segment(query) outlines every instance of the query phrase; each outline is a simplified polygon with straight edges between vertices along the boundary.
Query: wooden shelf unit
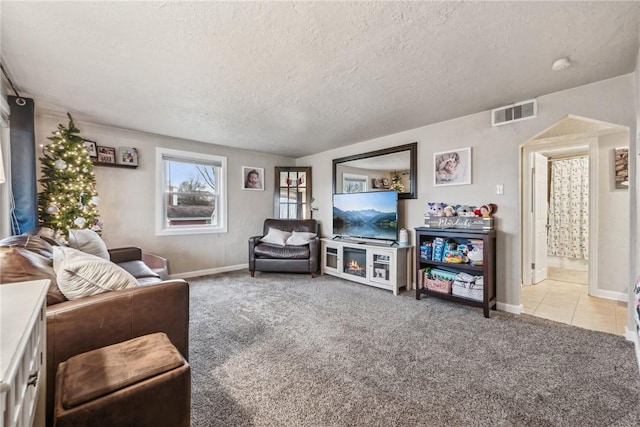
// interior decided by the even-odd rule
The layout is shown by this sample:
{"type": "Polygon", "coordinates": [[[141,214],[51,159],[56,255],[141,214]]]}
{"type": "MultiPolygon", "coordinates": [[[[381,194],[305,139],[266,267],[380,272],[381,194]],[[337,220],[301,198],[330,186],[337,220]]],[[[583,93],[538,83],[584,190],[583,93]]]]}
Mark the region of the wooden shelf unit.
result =
{"type": "Polygon", "coordinates": [[[416,255],[416,299],[420,300],[422,295],[427,295],[472,306],[483,308],[484,316],[488,318],[490,309],[496,309],[496,230],[441,229],[437,229],[426,227],[419,227],[415,229],[416,255]],[[477,300],[456,295],[429,290],[424,287],[424,278],[423,271],[424,267],[439,267],[454,272],[462,272],[483,277],[483,300],[477,300]],[[454,240],[461,242],[474,239],[483,241],[483,266],[476,266],[464,263],[459,264],[425,259],[421,258],[420,246],[433,240],[437,237],[454,240]]]}

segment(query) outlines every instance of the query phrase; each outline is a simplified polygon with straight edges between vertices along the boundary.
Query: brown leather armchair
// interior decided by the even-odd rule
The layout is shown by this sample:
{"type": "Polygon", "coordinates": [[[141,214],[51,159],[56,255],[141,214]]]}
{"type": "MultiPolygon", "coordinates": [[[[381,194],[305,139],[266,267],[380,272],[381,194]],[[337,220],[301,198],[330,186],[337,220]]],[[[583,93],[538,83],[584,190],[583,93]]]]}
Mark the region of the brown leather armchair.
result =
{"type": "Polygon", "coordinates": [[[313,219],[302,220],[284,219],[265,219],[263,227],[263,235],[249,237],[249,271],[253,278],[255,271],[310,273],[312,278],[318,270],[319,262],[319,226],[317,221],[313,219]],[[292,246],[288,245],[282,246],[261,242],[262,237],[268,234],[270,227],[287,232],[301,232],[314,233],[316,236],[310,240],[308,244],[299,246],[292,246]]]}

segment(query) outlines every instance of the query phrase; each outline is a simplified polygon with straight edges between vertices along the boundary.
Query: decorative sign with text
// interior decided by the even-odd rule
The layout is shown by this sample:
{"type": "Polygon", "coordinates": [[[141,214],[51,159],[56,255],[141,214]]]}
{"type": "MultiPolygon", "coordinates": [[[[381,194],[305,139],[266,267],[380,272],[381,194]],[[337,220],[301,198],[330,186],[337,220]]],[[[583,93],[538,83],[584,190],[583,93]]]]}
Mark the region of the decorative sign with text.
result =
{"type": "Polygon", "coordinates": [[[460,217],[456,216],[448,217],[429,217],[425,216],[425,226],[431,228],[452,229],[450,228],[459,229],[492,230],[494,227],[494,218],[472,217],[460,217]]]}

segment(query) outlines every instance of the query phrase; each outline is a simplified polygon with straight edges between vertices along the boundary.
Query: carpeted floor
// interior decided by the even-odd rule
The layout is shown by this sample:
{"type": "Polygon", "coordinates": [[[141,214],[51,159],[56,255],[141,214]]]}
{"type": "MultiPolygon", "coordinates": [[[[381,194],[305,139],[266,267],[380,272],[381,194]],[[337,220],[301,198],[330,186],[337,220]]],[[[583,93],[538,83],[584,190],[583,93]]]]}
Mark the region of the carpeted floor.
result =
{"type": "Polygon", "coordinates": [[[192,371],[192,426],[636,426],[640,425],[640,379],[632,344],[619,336],[582,329],[526,315],[492,312],[490,320],[483,317],[481,310],[424,296],[419,302],[410,291],[394,297],[391,292],[326,276],[314,278],[296,274],[258,273],[251,279],[247,270],[190,279],[191,300],[190,360],[192,371]]]}

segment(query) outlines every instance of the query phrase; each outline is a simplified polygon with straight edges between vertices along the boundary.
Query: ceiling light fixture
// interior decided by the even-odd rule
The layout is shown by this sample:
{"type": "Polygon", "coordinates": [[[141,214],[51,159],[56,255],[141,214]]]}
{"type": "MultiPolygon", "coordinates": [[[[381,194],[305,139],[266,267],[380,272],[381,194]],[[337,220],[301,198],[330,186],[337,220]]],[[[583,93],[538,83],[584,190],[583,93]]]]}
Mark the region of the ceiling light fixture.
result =
{"type": "Polygon", "coordinates": [[[571,64],[569,59],[565,57],[566,58],[561,58],[555,61],[552,65],[552,70],[554,71],[558,71],[563,70],[569,67],[571,64]]]}

